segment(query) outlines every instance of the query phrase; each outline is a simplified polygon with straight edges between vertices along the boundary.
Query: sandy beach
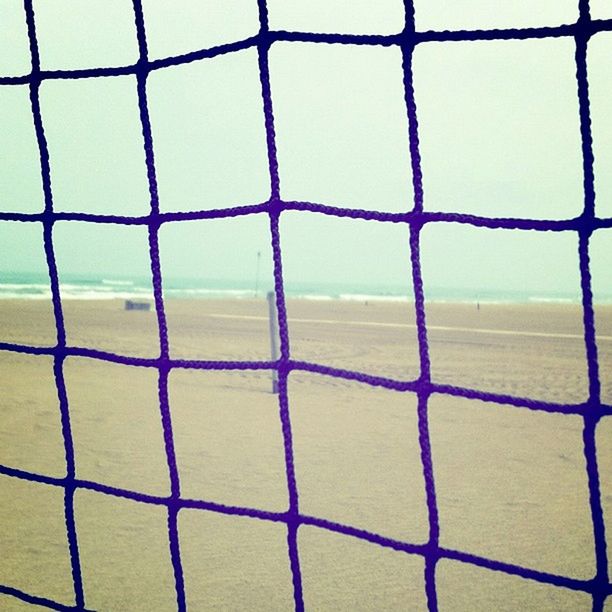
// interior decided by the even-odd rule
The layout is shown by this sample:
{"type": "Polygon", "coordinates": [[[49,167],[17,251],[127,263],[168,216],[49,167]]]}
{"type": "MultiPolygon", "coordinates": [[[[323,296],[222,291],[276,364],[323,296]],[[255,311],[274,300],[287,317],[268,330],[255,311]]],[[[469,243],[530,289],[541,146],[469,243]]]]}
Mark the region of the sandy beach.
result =
{"type": "MultiPolygon", "coordinates": [[[[428,403],[441,546],[572,578],[591,579],[596,569],[580,418],[434,394],[428,403]]],[[[292,372],[288,388],[300,512],[405,542],[426,543],[429,530],[418,435],[415,395],[305,372],[292,372]]],[[[277,397],[271,393],[270,371],[192,371],[176,369],[169,374],[169,395],[182,497],[280,512],[288,508],[284,452],[277,397]]],[[[558,403],[581,403],[588,398],[588,381],[580,306],[545,303],[521,305],[428,304],[427,309],[432,379],[437,383],[558,403]]],[[[78,478],[161,497],[170,493],[157,393],[157,372],[81,357],[67,357],[64,368],[78,478]]],[[[75,514],[87,609],[118,611],[176,610],[165,509],[82,489],[76,492],[75,514]]],[[[188,610],[292,610],[293,598],[284,524],[185,508],[179,512],[179,534],[188,610]]],[[[288,300],[291,358],[409,382],[420,375],[413,305],[408,303],[288,300]]],[[[297,533],[306,610],[426,610],[422,558],[304,524],[297,533]]],[[[74,603],[61,488],[0,475],[0,583],[69,605],[74,603]]],[[[65,476],[64,448],[51,357],[0,352],[0,464],[54,477],[65,476]]],[[[167,300],[168,332],[172,359],[270,360],[267,301],[263,300],[211,301],[167,300]]],[[[440,611],[591,610],[590,596],[443,559],[435,572],[440,611]]],[[[67,345],[155,359],[160,354],[155,312],[124,311],[122,300],[64,302],[67,345]]],[[[0,301],[0,341],[52,347],[56,337],[51,307],[45,301],[0,301]]],[[[612,306],[599,306],[596,313],[602,400],[612,405],[612,306]]],[[[607,533],[612,533],[612,417],[604,418],[597,429],[598,456],[607,533]]],[[[36,610],[8,596],[0,596],[0,610],[36,610]]]]}

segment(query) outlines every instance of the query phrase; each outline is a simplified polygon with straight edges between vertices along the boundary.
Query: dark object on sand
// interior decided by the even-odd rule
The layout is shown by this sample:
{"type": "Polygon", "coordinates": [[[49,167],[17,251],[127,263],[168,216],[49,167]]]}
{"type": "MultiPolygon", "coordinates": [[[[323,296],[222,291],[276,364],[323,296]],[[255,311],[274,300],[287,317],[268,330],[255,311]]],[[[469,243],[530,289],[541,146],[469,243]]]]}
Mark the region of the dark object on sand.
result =
{"type": "Polygon", "coordinates": [[[149,311],[151,310],[151,306],[150,302],[143,301],[125,300],[124,310],[134,310],[149,311]]]}

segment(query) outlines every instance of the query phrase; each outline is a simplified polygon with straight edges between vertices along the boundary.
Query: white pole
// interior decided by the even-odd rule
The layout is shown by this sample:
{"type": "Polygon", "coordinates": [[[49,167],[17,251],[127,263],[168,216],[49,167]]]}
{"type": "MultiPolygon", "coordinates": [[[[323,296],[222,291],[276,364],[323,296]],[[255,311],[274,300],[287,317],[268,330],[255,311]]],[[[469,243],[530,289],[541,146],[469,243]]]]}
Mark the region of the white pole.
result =
{"type": "Polygon", "coordinates": [[[255,297],[258,297],[259,279],[260,271],[260,267],[261,251],[258,251],[257,254],[256,274],[255,287],[255,297]]]}
{"type": "MultiPolygon", "coordinates": [[[[279,357],[278,336],[278,323],[276,306],[275,291],[271,291],[267,293],[267,297],[269,310],[269,327],[270,335],[271,357],[272,361],[277,361],[279,357]]],[[[275,368],[272,373],[272,392],[276,394],[278,391],[278,372],[275,368]]]]}

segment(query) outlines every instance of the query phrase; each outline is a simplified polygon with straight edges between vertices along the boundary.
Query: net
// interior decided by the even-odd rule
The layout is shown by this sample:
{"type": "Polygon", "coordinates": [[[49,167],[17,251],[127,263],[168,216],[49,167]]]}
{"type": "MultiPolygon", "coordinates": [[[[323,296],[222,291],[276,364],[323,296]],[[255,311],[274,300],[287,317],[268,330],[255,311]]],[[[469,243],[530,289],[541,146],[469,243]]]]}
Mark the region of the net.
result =
{"type": "Polygon", "coordinates": [[[0,350],[53,357],[67,467],[66,478],[54,478],[0,465],[3,475],[62,488],[75,598],[74,607],[24,592],[9,585],[0,585],[0,592],[26,602],[57,610],[86,610],[74,509],[75,492],[81,488],[167,508],[169,546],[175,582],[177,610],[187,609],[177,521],[179,510],[187,507],[284,523],[287,528],[288,557],[292,575],[296,611],[304,608],[297,536],[299,525],[310,525],[362,539],[381,546],[424,557],[425,587],[429,610],[437,610],[436,565],[440,559],[449,559],[592,595],[593,610],[602,610],[611,590],[596,449],[596,427],[602,416],[612,414],[612,407],[602,405],[589,259],[589,240],[596,229],[612,226],[612,220],[596,217],[587,66],[587,44],[593,33],[612,29],[612,20],[591,20],[588,0],[580,0],[578,22],[556,27],[466,31],[416,32],[413,2],[405,0],[406,28],[397,35],[359,35],[274,31],[269,28],[266,0],[258,0],[260,31],[255,37],[160,60],[149,61],[142,0],[133,0],[139,59],[135,66],[47,71],[41,70],[33,4],[31,0],[23,0],[32,62],[31,74],[21,77],[0,77],[0,85],[29,85],[32,114],[39,149],[45,206],[42,214],[0,212],[0,220],[42,223],[58,343],[52,349],[0,342],[0,350]],[[427,42],[527,39],[572,36],[576,45],[576,74],[579,105],[584,183],[584,209],[576,219],[555,221],[488,217],[451,213],[433,213],[424,210],[417,112],[413,87],[412,58],[416,45],[427,42]],[[589,396],[584,404],[557,404],[439,384],[431,378],[424,291],[420,259],[420,232],[426,224],[441,222],[461,223],[479,227],[578,233],[585,346],[588,364],[589,396]],[[580,415],[584,421],[583,436],[595,547],[596,573],[590,580],[581,580],[510,564],[441,546],[437,503],[428,420],[428,400],[433,392],[551,413],[580,415]],[[281,197],[268,59],[269,46],[276,41],[395,46],[402,51],[405,101],[408,120],[414,203],[404,214],[331,207],[318,203],[285,201],[281,197]],[[291,359],[278,221],[285,210],[307,210],[336,216],[406,224],[409,228],[420,369],[420,376],[408,382],[291,359]],[[414,393],[418,398],[419,441],[426,492],[429,532],[426,544],[415,544],[390,539],[371,532],[300,513],[298,483],[296,479],[287,380],[292,371],[309,371],[385,388],[414,393]],[[155,70],[247,49],[257,48],[267,144],[270,199],[258,205],[185,213],[160,212],[153,144],[147,97],[147,76],[155,70]],[[229,217],[265,213],[269,218],[274,267],[274,283],[281,352],[278,361],[185,361],[170,358],[157,233],[164,222],[229,217]],[[286,512],[278,513],[182,498],[170,414],[168,379],[170,371],[177,368],[212,370],[277,370],[280,412],[290,506],[286,512]],[[45,79],[73,79],[135,74],[150,196],[150,213],[144,218],[54,211],[50,176],[50,161],[39,101],[39,87],[45,79]],[[74,348],[67,344],[52,233],[53,223],[60,220],[147,226],[154,299],[159,329],[159,357],[153,360],[127,357],[86,348],[74,348]],[[81,356],[138,367],[155,367],[158,372],[158,396],[171,487],[169,497],[152,496],[77,479],[69,409],[63,368],[66,357],[81,356]]]}

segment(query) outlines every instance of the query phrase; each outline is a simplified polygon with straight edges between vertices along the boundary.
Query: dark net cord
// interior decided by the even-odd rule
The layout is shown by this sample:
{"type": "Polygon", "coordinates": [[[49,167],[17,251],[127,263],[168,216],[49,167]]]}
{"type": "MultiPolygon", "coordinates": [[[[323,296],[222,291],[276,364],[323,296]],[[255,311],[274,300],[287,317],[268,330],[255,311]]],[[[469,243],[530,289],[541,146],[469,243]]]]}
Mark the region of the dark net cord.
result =
{"type": "Polygon", "coordinates": [[[74,494],[79,488],[167,508],[169,549],[175,579],[177,610],[187,609],[177,523],[179,509],[191,508],[282,523],[287,526],[287,550],[293,581],[295,610],[304,610],[297,532],[300,525],[310,525],[423,557],[425,564],[425,588],[429,610],[437,611],[436,566],[439,559],[450,559],[544,583],[591,594],[594,612],[602,611],[607,596],[611,594],[595,440],[596,423],[605,415],[612,415],[612,406],[601,404],[600,387],[589,260],[589,240],[595,229],[612,227],[612,218],[596,218],[586,53],[589,38],[596,32],[612,30],[612,20],[591,20],[588,0],[580,0],[578,23],[553,27],[493,30],[415,32],[413,1],[404,0],[406,19],[404,31],[395,35],[348,35],[274,31],[269,30],[266,0],[258,0],[260,33],[245,40],[149,62],[141,0],[133,0],[139,59],[135,64],[123,67],[41,71],[32,0],[23,0],[33,68],[28,76],[0,77],[0,85],[29,85],[32,114],[39,150],[45,211],[35,214],[0,212],[0,220],[42,223],[57,335],[57,346],[43,348],[0,342],[0,350],[53,357],[66,460],[66,477],[55,478],[0,465],[0,474],[63,488],[65,517],[76,605],[69,606],[1,584],[0,593],[55,610],[87,610],[80,565],[78,539],[74,516],[74,494]],[[579,104],[584,184],[584,209],[578,218],[557,221],[484,217],[462,214],[424,211],[417,114],[413,87],[412,56],[417,44],[427,41],[507,40],[573,36],[576,46],[576,73],[579,104]],[[423,283],[420,260],[420,232],[426,223],[451,222],[482,227],[542,231],[573,231],[578,233],[584,333],[589,379],[589,400],[580,404],[558,404],[434,383],[431,379],[423,283]],[[580,580],[539,571],[441,547],[428,418],[428,399],[433,392],[552,413],[581,415],[584,423],[583,436],[595,544],[596,574],[591,580],[580,580]],[[401,49],[414,197],[413,207],[402,214],[333,207],[320,203],[282,200],[281,196],[268,61],[268,50],[274,41],[305,41],[321,43],[396,46],[401,49]],[[303,210],[329,215],[408,225],[420,366],[419,378],[408,382],[291,359],[278,220],[284,210],[303,210]],[[389,539],[367,531],[300,513],[298,487],[295,474],[287,379],[291,371],[305,371],[416,394],[419,436],[429,521],[429,538],[423,545],[389,539]],[[169,213],[160,213],[152,136],[148,108],[146,83],[149,72],[166,67],[211,58],[249,48],[257,49],[266,134],[271,195],[269,201],[224,209],[169,213]],[[235,217],[261,213],[269,216],[281,355],[277,361],[215,361],[170,359],[158,239],[159,226],[170,221],[235,217]],[[272,512],[181,497],[168,394],[168,376],[172,369],[234,370],[278,370],[279,412],[284,443],[289,505],[287,512],[272,512]],[[150,214],[136,217],[59,212],[53,210],[49,155],[39,103],[39,87],[43,80],[109,76],[135,74],[150,196],[150,214]],[[154,297],[158,322],[160,355],[156,359],[132,358],[82,347],[67,346],[52,232],[54,222],[67,220],[147,226],[154,297]],[[170,496],[147,495],[76,478],[68,399],[62,370],[65,358],[79,356],[136,367],[155,368],[158,372],[158,396],[170,482],[170,496]]]}

